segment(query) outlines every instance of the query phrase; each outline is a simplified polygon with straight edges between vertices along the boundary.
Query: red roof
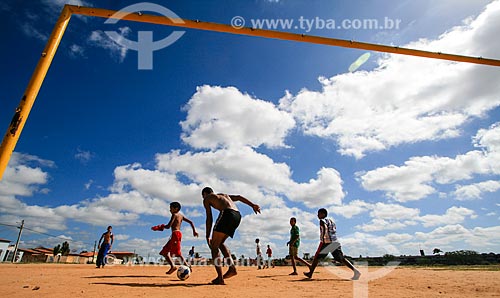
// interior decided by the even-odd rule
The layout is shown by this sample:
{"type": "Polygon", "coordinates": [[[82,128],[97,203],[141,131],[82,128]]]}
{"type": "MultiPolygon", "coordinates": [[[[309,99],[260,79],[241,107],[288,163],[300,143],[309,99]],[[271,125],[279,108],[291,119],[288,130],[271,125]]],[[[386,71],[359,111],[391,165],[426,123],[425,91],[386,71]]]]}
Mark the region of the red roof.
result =
{"type": "Polygon", "coordinates": [[[80,256],[87,257],[91,257],[95,255],[97,255],[97,251],[96,253],[92,252],[87,252],[83,253],[80,253],[80,256]]]}
{"type": "Polygon", "coordinates": [[[38,251],[36,251],[32,249],[28,249],[18,248],[18,250],[26,253],[37,254],[43,254],[38,251]]]}
{"type": "Polygon", "coordinates": [[[47,254],[53,254],[53,249],[51,249],[43,247],[36,247],[38,248],[33,248],[31,249],[40,253],[47,254]]]}

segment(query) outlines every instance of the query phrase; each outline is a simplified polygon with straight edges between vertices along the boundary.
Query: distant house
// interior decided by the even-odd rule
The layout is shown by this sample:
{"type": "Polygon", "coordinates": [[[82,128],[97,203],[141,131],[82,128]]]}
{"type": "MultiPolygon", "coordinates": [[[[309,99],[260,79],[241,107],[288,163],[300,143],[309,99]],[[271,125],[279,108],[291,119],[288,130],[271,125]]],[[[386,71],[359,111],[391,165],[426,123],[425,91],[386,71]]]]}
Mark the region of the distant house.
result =
{"type": "Polygon", "coordinates": [[[47,255],[39,251],[32,249],[27,249],[19,248],[17,251],[22,252],[22,256],[21,261],[26,263],[31,262],[46,262],[47,256],[47,255]]]}
{"type": "MultiPolygon", "coordinates": [[[[15,246],[13,245],[9,245],[6,252],[4,259],[4,262],[12,262],[14,258],[14,254],[15,246]]],[[[15,258],[15,262],[20,262],[22,258],[24,252],[19,249],[17,251],[17,253],[15,258]]]]}
{"type": "Polygon", "coordinates": [[[4,239],[0,238],[0,262],[2,262],[5,260],[9,246],[9,245],[11,241],[9,240],[4,239]]]}
{"type": "Polygon", "coordinates": [[[58,254],[54,256],[53,249],[42,247],[27,249],[19,248],[18,251],[22,253],[22,257],[21,261],[25,263],[37,262],[56,263],[73,263],[80,264],[87,263],[88,258],[79,254],[72,253],[65,255],[58,254]]]}
{"type": "MultiPolygon", "coordinates": [[[[63,263],[82,264],[95,263],[97,256],[97,252],[83,252],[78,254],[74,253],[70,253],[67,255],[63,255],[59,254],[54,256],[53,249],[40,246],[39,247],[27,249],[23,248],[18,248],[17,259],[16,257],[17,262],[30,263],[36,262],[49,263],[63,263]]],[[[12,245],[9,246],[10,240],[0,239],[0,261],[11,261],[13,256],[14,246],[12,245]]],[[[127,252],[113,251],[112,254],[115,258],[115,264],[128,264],[134,262],[134,258],[138,256],[132,252],[127,252]]]]}
{"type": "Polygon", "coordinates": [[[17,250],[23,253],[21,260],[21,261],[26,263],[31,262],[48,262],[48,259],[52,257],[53,259],[53,250],[51,249],[40,246],[40,247],[29,249],[20,248],[17,250]]]}
{"type": "Polygon", "coordinates": [[[87,259],[86,263],[96,263],[97,256],[97,252],[81,252],[80,255],[85,258],[87,259]]]}

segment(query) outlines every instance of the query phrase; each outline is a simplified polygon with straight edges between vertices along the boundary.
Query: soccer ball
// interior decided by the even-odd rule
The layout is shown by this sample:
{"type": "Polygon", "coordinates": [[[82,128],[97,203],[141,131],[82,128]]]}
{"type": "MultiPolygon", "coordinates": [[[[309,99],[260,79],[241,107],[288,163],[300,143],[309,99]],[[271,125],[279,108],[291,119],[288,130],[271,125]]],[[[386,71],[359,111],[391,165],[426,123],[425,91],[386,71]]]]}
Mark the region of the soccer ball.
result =
{"type": "Polygon", "coordinates": [[[184,265],[182,265],[178,267],[177,273],[177,277],[181,280],[185,280],[189,278],[191,273],[191,271],[189,267],[184,265]]]}

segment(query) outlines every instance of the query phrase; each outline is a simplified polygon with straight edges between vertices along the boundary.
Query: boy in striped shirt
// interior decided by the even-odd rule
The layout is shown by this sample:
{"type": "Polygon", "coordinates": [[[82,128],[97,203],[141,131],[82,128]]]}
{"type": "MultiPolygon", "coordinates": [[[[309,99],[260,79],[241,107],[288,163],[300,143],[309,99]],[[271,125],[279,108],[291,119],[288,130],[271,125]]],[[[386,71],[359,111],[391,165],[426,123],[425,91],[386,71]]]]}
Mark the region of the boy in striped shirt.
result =
{"type": "Polygon", "coordinates": [[[304,272],[304,275],[309,278],[312,278],[314,271],[318,264],[319,260],[325,258],[330,252],[335,260],[345,265],[353,271],[354,275],[351,280],[358,280],[361,274],[344,256],[341,247],[340,243],[337,239],[336,232],[336,226],[335,222],[331,219],[327,217],[328,213],[326,209],[322,208],[318,210],[318,217],[320,221],[320,243],[317,250],[312,263],[309,268],[310,272],[304,272]]]}

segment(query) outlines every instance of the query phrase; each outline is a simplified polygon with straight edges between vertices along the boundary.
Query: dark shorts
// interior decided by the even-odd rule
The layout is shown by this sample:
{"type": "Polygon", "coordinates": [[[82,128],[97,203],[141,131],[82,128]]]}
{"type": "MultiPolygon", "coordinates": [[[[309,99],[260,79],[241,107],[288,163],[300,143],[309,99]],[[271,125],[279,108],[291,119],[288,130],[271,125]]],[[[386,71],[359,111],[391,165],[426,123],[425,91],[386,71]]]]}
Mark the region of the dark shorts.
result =
{"type": "Polygon", "coordinates": [[[232,238],[234,235],[236,229],[239,225],[241,220],[241,215],[238,211],[231,209],[226,209],[221,211],[217,219],[213,230],[219,232],[226,234],[232,238]]]}
{"type": "Polygon", "coordinates": [[[335,243],[320,243],[320,244],[316,253],[318,259],[322,259],[326,257],[329,253],[331,253],[335,261],[340,262],[344,259],[344,256],[340,246],[339,243],[333,242],[335,243]]]}

